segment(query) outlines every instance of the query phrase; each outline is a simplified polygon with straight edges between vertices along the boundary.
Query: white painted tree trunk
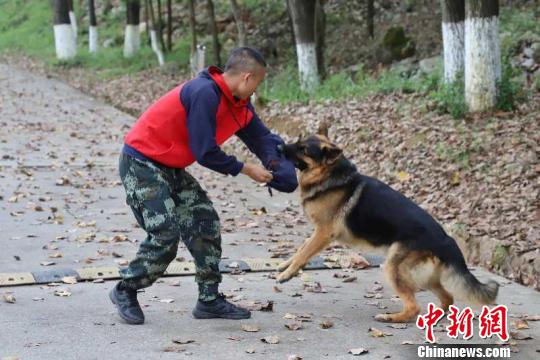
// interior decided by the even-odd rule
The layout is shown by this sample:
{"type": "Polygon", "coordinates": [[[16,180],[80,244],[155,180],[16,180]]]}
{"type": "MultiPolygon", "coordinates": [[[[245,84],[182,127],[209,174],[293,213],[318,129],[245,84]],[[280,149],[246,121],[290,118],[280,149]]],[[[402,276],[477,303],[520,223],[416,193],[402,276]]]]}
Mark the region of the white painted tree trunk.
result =
{"type": "Polygon", "coordinates": [[[77,42],[77,38],[78,30],[76,17],[74,12],[73,11],[69,11],[69,15],[70,21],[73,31],[75,42],[75,43],[77,42]]]}
{"type": "Polygon", "coordinates": [[[139,25],[131,25],[127,24],[125,29],[124,46],[124,56],[129,58],[135,55],[139,51],[140,47],[140,36],[139,25]]]}
{"type": "Polygon", "coordinates": [[[190,60],[191,69],[192,75],[193,76],[197,75],[200,71],[204,69],[205,65],[205,57],[206,47],[203,45],[198,44],[200,45],[197,45],[197,49],[192,56],[190,60]]]}
{"type": "Polygon", "coordinates": [[[464,21],[454,22],[442,23],[443,46],[444,56],[444,80],[447,84],[455,81],[459,73],[464,70],[464,21]]]}
{"type": "Polygon", "coordinates": [[[73,28],[70,24],[54,24],[55,47],[56,51],[57,59],[62,60],[68,60],[74,58],[76,55],[76,42],[74,37],[73,28]]]}
{"type": "Polygon", "coordinates": [[[296,44],[299,74],[300,76],[300,82],[303,90],[307,91],[309,93],[313,93],[319,84],[320,82],[318,70],[317,65],[316,44],[314,43],[300,43],[296,44]]]}
{"type": "Polygon", "coordinates": [[[469,111],[484,111],[494,107],[497,99],[497,84],[501,77],[501,63],[499,33],[499,20],[496,15],[491,17],[479,17],[467,18],[465,21],[465,100],[469,111]]]}
{"type": "Polygon", "coordinates": [[[154,52],[157,56],[159,65],[162,66],[164,65],[164,57],[157,38],[157,34],[155,30],[151,29],[150,32],[151,43],[151,47],[154,52]]]}
{"type": "Polygon", "coordinates": [[[89,52],[92,53],[96,53],[98,49],[99,40],[98,39],[98,31],[97,26],[90,26],[89,29],[89,52]]]}

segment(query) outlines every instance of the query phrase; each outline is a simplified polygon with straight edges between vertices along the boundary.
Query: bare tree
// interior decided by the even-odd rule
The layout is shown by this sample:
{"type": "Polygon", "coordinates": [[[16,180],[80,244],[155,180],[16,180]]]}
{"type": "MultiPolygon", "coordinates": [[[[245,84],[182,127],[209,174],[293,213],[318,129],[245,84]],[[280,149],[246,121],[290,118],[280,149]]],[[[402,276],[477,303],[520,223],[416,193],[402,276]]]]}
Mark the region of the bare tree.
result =
{"type": "Polygon", "coordinates": [[[316,44],[315,33],[315,1],[309,0],[289,0],[289,6],[290,14],[293,24],[294,34],[296,42],[296,48],[300,81],[302,89],[312,94],[320,82],[320,75],[318,69],[316,44]]]}
{"type": "Polygon", "coordinates": [[[464,42],[465,0],[441,0],[442,16],[442,29],[444,56],[444,82],[449,83],[454,82],[459,74],[464,70],[464,42]]]}
{"type": "Polygon", "coordinates": [[[157,29],[156,20],[154,14],[153,0],[145,0],[147,1],[151,26],[150,28],[150,32],[151,46],[158,59],[159,66],[164,66],[164,56],[162,51],[160,45],[157,34],[157,29]]]}
{"type": "Polygon", "coordinates": [[[366,25],[367,23],[367,30],[370,37],[373,38],[374,36],[374,0],[367,0],[367,17],[366,15],[367,20],[366,25]]]}
{"type": "Polygon", "coordinates": [[[66,60],[75,57],[77,48],[76,47],[76,41],[73,29],[70,21],[68,0],[54,0],[54,26],[53,24],[54,31],[56,55],[58,60],[66,60]]]}
{"type": "Polygon", "coordinates": [[[495,106],[497,97],[497,85],[501,77],[501,61],[499,31],[499,7],[498,0],[466,0],[465,5],[465,99],[469,111],[485,111],[495,106]]]}
{"type": "Polygon", "coordinates": [[[219,41],[217,27],[215,17],[214,9],[214,5],[212,0],[207,0],[207,4],[209,20],[210,24],[210,30],[212,34],[213,42],[214,57],[215,65],[221,66],[221,60],[220,53],[221,47],[219,41]]]}
{"type": "Polygon", "coordinates": [[[190,49],[191,53],[191,57],[196,52],[197,46],[196,24],[194,5],[194,0],[188,0],[189,10],[189,17],[190,27],[192,38],[191,47],[190,49]]]}
{"type": "Polygon", "coordinates": [[[245,25],[242,18],[242,12],[236,0],[231,0],[231,5],[233,13],[234,18],[237,26],[238,32],[238,46],[245,46],[246,44],[246,38],[247,38],[246,34],[245,25]]]}
{"type": "Polygon", "coordinates": [[[167,47],[170,52],[172,49],[172,0],[167,0],[167,47]]]}
{"type": "Polygon", "coordinates": [[[96,17],[94,0],[88,0],[89,22],[89,53],[93,53],[97,52],[99,43],[98,38],[97,21],[96,17]]]}
{"type": "Polygon", "coordinates": [[[139,29],[140,15],[140,4],[139,0],[127,0],[126,5],[126,24],[124,40],[124,57],[132,57],[139,51],[140,47],[140,33],[139,29]]]}
{"type": "Polygon", "coordinates": [[[144,14],[145,30],[147,37],[147,42],[149,46],[151,46],[150,27],[150,26],[149,5],[147,0],[144,0],[144,14]]]}
{"type": "Polygon", "coordinates": [[[162,9],[161,0],[157,0],[158,25],[157,30],[158,28],[158,36],[161,46],[161,47],[165,52],[167,49],[164,39],[163,32],[164,25],[162,17],[162,9]]]}
{"type": "Polygon", "coordinates": [[[317,66],[319,74],[321,78],[325,78],[326,73],[324,63],[325,36],[326,24],[326,17],[324,9],[324,0],[316,0],[315,9],[315,20],[314,27],[316,44],[317,66]]]}
{"type": "Polygon", "coordinates": [[[77,42],[78,30],[76,17],[74,12],[73,1],[74,0],[68,0],[68,5],[70,22],[73,29],[74,36],[75,38],[75,42],[77,42]]]}

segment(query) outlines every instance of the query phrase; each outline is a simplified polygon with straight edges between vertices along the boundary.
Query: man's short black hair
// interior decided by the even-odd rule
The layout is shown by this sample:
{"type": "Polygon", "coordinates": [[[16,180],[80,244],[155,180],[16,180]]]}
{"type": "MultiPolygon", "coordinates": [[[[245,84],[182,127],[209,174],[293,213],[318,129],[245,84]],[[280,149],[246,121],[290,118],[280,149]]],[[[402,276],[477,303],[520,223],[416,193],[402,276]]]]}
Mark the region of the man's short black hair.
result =
{"type": "Polygon", "coordinates": [[[253,71],[258,66],[266,67],[267,65],[262,54],[257,50],[253,48],[249,47],[238,47],[233,50],[230,55],[225,66],[225,72],[246,72],[253,71]]]}

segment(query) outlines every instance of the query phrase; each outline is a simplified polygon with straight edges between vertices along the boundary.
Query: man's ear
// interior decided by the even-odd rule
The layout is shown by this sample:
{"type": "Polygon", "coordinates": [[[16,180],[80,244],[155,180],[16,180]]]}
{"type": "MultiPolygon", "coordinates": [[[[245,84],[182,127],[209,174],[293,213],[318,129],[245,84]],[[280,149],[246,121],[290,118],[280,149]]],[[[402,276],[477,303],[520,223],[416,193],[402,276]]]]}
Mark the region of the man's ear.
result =
{"type": "Polygon", "coordinates": [[[328,138],[328,129],[329,127],[327,122],[322,122],[319,126],[318,130],[318,134],[323,136],[327,138],[328,138]]]}
{"type": "Polygon", "coordinates": [[[337,147],[326,147],[323,149],[324,157],[325,161],[330,164],[334,163],[342,154],[343,152],[341,148],[337,147]]]}

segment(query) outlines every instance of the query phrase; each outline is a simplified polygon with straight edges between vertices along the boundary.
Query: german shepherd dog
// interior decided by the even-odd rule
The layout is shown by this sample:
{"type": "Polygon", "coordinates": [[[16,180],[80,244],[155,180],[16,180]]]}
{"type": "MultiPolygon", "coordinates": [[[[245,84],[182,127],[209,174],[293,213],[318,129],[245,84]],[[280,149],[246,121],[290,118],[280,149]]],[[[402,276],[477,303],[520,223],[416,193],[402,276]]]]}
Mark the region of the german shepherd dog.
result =
{"type": "Polygon", "coordinates": [[[301,200],[305,213],[315,227],[314,233],[297,251],[291,258],[279,265],[278,282],[288,281],[314,256],[335,240],[348,245],[380,249],[386,252],[384,271],[387,279],[404,304],[401,312],[375,315],[376,320],[386,322],[411,322],[421,310],[415,298],[415,293],[421,289],[431,290],[440,300],[442,308],[446,310],[454,301],[454,296],[471,303],[480,304],[492,304],[497,296],[499,284],[492,280],[482,284],[468,269],[463,255],[454,239],[447,235],[435,219],[411,200],[377,179],[360,174],[354,165],[342,154],[342,150],[328,139],[328,127],[323,124],[319,129],[319,133],[280,147],[284,156],[295,163],[300,172],[299,177],[301,200]]]}

